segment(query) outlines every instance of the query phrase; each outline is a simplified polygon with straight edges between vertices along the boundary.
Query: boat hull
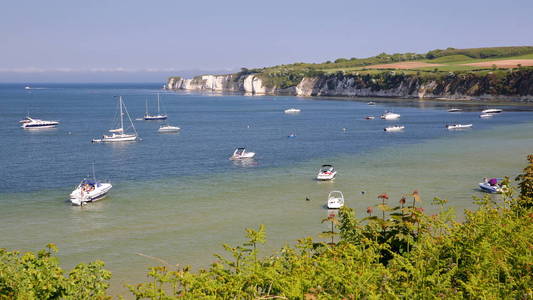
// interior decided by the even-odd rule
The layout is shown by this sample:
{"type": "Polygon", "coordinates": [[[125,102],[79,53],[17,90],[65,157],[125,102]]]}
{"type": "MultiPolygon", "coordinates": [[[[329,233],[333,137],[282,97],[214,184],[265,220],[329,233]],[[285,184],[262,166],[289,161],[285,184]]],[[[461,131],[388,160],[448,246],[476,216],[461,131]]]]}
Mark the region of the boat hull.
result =
{"type": "Polygon", "coordinates": [[[503,188],[502,187],[497,185],[493,186],[487,183],[479,183],[479,186],[481,190],[485,192],[494,194],[503,192],[503,188]]]}
{"type": "Polygon", "coordinates": [[[101,200],[106,197],[112,186],[110,183],[101,183],[99,187],[97,187],[94,191],[90,192],[82,192],[79,186],[70,194],[70,200],[72,204],[76,206],[80,206],[86,203],[95,202],[101,200]]]}
{"type": "Polygon", "coordinates": [[[166,120],[167,118],[167,116],[146,116],[142,119],[147,120],[166,120]]]}
{"type": "Polygon", "coordinates": [[[93,139],[92,142],[95,143],[104,143],[123,142],[128,142],[135,141],[139,138],[135,135],[127,135],[123,136],[105,136],[101,139],[93,139]]]}
{"type": "Polygon", "coordinates": [[[333,180],[336,176],[336,174],[338,173],[334,172],[329,174],[323,173],[321,173],[317,174],[316,179],[320,181],[326,181],[333,180]]]}

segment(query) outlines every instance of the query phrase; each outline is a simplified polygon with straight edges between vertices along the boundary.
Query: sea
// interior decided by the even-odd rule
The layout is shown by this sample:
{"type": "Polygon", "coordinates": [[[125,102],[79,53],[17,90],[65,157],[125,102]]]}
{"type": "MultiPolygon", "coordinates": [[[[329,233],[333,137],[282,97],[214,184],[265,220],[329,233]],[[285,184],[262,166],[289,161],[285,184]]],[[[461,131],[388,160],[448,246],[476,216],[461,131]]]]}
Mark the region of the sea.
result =
{"type": "Polygon", "coordinates": [[[418,190],[422,199],[420,205],[430,213],[433,209],[431,202],[435,197],[446,198],[460,220],[465,209],[476,209],[472,198],[484,196],[477,187],[483,177],[515,177],[526,166],[526,155],[533,153],[533,107],[514,105],[488,106],[484,104],[390,99],[234,95],[230,94],[173,92],[162,90],[162,83],[129,84],[33,84],[29,90],[22,84],[0,84],[0,248],[36,251],[51,243],[58,245],[61,264],[67,271],[80,262],[103,260],[112,274],[110,293],[128,295],[125,285],[146,281],[148,267],[163,264],[205,268],[215,261],[214,253],[224,254],[222,243],[236,245],[244,242],[244,228],[256,228],[261,224],[266,225],[267,243],[261,246],[261,253],[266,256],[306,235],[321,241],[319,233],[329,228],[322,221],[330,212],[325,206],[328,193],[335,190],[343,191],[346,205],[354,208],[358,217],[365,217],[367,207],[377,204],[377,194],[389,193],[392,206],[403,196],[418,190]],[[110,144],[90,143],[116,126],[117,96],[122,96],[133,124],[142,140],[137,142],[110,144]],[[83,178],[92,178],[93,164],[97,180],[111,181],[113,188],[104,200],[81,207],[71,206],[68,195],[83,178]],[[155,112],[158,92],[161,100],[161,110],[169,116],[165,123],[182,128],[178,133],[158,133],[162,121],[141,121],[147,105],[150,112],[155,112]],[[27,115],[39,119],[60,121],[56,129],[24,130],[19,122],[27,115]],[[333,182],[319,182],[314,179],[321,164],[333,164],[339,173],[333,182]],[[237,146],[256,153],[254,160],[241,162],[228,160],[237,146]],[[504,112],[488,119],[479,118],[480,111],[486,108],[502,108],[504,112]],[[378,119],[386,110],[401,114],[400,120],[389,121],[378,119]],[[464,130],[446,130],[445,124],[470,123],[474,127],[464,130]],[[398,124],[405,126],[404,132],[384,132],[385,127],[398,124]],[[299,114],[283,114],[288,107],[302,109],[299,114]],[[462,108],[462,113],[448,113],[449,108],[462,108]],[[376,116],[375,120],[365,120],[365,116],[376,116]]]}

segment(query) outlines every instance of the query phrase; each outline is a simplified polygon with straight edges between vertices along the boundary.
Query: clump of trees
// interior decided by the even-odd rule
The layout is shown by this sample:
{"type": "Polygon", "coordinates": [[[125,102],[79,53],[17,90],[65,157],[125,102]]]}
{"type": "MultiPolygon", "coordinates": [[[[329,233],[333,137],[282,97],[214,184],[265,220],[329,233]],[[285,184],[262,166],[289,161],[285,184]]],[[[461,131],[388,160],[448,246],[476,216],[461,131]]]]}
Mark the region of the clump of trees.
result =
{"type": "MultiPolygon", "coordinates": [[[[414,191],[394,200],[384,193],[377,196],[376,204],[366,209],[367,217],[357,218],[354,211],[347,207],[341,209],[338,216],[331,216],[323,221],[332,223],[332,230],[325,232],[329,242],[316,241],[310,238],[301,239],[292,247],[283,247],[276,255],[260,257],[260,245],[266,242],[266,232],[263,225],[256,229],[246,229],[246,242],[240,245],[224,245],[225,255],[216,255],[217,259],[209,268],[194,272],[188,267],[154,267],[149,270],[149,282],[129,286],[131,293],[138,299],[359,299],[363,298],[382,299],[421,299],[432,298],[455,299],[530,299],[533,295],[533,155],[528,155],[529,164],[517,178],[519,193],[515,198],[513,189],[507,190],[500,199],[491,197],[475,198],[478,210],[466,210],[464,222],[455,221],[454,210],[446,207],[446,200],[437,198],[431,200],[435,213],[426,214],[419,192],[414,191]]],[[[57,265],[57,259],[52,255],[54,246],[37,254],[0,251],[0,298],[15,299],[105,299],[110,273],[104,270],[101,262],[79,265],[66,276],[57,265]]]]}

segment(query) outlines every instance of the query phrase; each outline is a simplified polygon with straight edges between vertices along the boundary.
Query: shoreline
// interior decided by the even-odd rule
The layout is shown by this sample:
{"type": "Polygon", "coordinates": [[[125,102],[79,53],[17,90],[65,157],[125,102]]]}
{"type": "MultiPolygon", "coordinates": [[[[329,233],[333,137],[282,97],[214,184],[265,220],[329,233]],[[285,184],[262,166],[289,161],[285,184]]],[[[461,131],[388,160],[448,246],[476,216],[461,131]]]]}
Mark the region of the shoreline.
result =
{"type": "Polygon", "coordinates": [[[424,98],[408,97],[410,98],[400,97],[372,96],[308,96],[285,94],[277,94],[273,95],[269,94],[254,94],[245,92],[227,91],[187,90],[183,89],[164,89],[164,91],[171,93],[177,93],[203,95],[237,96],[262,97],[294,97],[311,100],[342,101],[367,102],[370,100],[377,103],[408,103],[406,104],[421,103],[450,104],[450,106],[456,105],[469,106],[505,106],[522,107],[531,108],[524,111],[533,111],[533,102],[523,102],[515,101],[509,102],[498,100],[477,100],[461,99],[455,100],[443,98],[424,98]]]}

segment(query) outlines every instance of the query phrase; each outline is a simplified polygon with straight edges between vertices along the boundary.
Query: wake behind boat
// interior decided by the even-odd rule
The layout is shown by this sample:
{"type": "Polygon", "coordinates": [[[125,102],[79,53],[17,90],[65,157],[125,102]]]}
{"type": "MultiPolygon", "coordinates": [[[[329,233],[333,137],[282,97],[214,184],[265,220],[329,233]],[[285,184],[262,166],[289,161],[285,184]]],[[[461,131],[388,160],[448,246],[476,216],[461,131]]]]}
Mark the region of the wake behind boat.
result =
{"type": "Polygon", "coordinates": [[[103,135],[101,139],[93,139],[92,141],[93,143],[108,142],[124,142],[135,141],[139,139],[138,135],[124,103],[121,96],[119,98],[119,126],[115,126],[108,131],[112,133],[112,135],[103,135]],[[133,133],[126,133],[126,130],[124,126],[124,114],[126,114],[130,123],[133,133]]]}
{"type": "Polygon", "coordinates": [[[38,119],[34,119],[28,116],[26,118],[18,122],[22,123],[21,127],[25,129],[35,129],[52,128],[56,127],[59,123],[58,121],[49,121],[38,119]]]}

